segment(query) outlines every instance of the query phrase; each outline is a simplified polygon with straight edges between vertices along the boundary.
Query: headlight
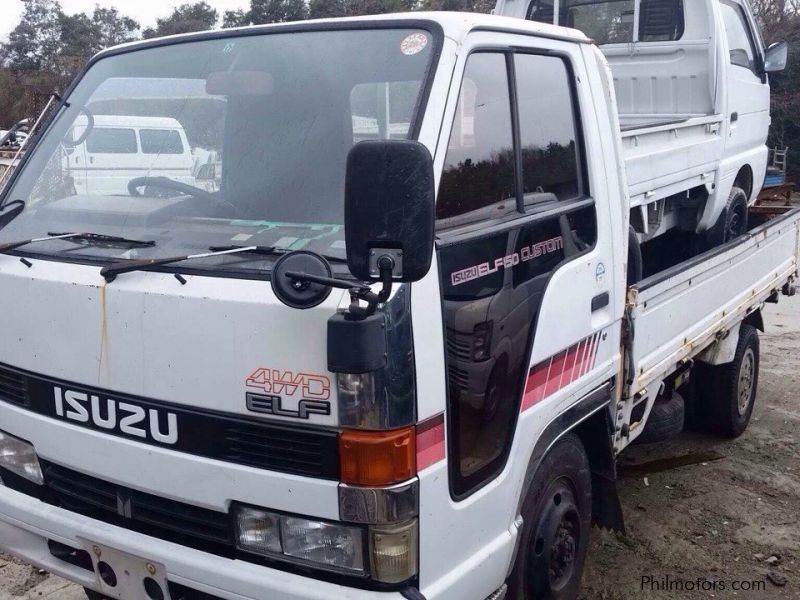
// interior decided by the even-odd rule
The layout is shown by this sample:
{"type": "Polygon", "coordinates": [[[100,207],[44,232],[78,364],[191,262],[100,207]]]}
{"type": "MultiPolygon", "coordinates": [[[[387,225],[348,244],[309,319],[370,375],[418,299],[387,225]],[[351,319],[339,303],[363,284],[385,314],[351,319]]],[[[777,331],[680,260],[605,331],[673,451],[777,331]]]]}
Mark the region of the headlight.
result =
{"type": "Polygon", "coordinates": [[[484,361],[490,358],[491,354],[491,345],[493,329],[493,321],[487,321],[476,324],[473,331],[473,360],[478,361],[484,361]]]}
{"type": "Polygon", "coordinates": [[[8,434],[4,432],[0,431],[0,467],[5,469],[36,484],[43,485],[43,477],[40,465],[36,454],[33,445],[8,434]]]}
{"type": "Polygon", "coordinates": [[[286,516],[248,507],[238,507],[236,515],[237,529],[237,545],[242,550],[272,557],[301,561],[305,563],[356,574],[364,574],[364,562],[363,551],[364,541],[362,529],[342,524],[286,516]]]}

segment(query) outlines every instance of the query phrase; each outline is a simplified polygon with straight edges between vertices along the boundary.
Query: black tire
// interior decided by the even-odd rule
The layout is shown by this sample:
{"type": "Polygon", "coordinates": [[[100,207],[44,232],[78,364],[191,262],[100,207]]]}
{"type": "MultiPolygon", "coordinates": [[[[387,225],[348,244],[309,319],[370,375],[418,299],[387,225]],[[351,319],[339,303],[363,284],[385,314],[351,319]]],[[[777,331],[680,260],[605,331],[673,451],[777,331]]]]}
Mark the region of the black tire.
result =
{"type": "Polygon", "coordinates": [[[589,463],[583,446],[577,435],[567,434],[555,444],[542,461],[533,478],[522,506],[523,527],[518,551],[509,582],[508,600],[571,600],[577,597],[587,550],[592,508],[591,479],[589,463]]]}
{"type": "Polygon", "coordinates": [[[645,428],[641,435],[636,438],[636,443],[654,443],[668,439],[682,432],[685,424],[685,403],[683,397],[674,391],[669,399],[657,399],[645,424],[645,428]]]}
{"type": "Polygon", "coordinates": [[[85,588],[84,587],[85,594],[89,600],[113,600],[95,591],[85,588]]]}
{"type": "Polygon", "coordinates": [[[760,344],[757,330],[751,325],[741,324],[734,361],[718,366],[707,366],[699,370],[697,374],[698,397],[705,430],[729,438],[736,438],[743,434],[747,428],[751,419],[757,395],[758,378],[760,359],[760,344]]]}
{"type": "Polygon", "coordinates": [[[742,188],[734,186],[731,190],[724,210],[713,227],[707,231],[704,237],[706,249],[710,249],[734,239],[748,231],[748,214],[747,195],[742,188]]]}
{"type": "Polygon", "coordinates": [[[632,285],[642,280],[643,276],[643,257],[640,243],[633,227],[629,225],[628,244],[627,273],[627,284],[632,285]]]}

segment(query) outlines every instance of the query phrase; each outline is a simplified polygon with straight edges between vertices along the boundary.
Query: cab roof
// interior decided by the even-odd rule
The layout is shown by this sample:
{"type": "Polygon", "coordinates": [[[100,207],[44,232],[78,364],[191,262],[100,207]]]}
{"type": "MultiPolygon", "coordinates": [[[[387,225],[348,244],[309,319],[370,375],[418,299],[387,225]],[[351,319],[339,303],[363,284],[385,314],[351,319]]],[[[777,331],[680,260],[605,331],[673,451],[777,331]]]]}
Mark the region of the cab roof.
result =
{"type": "Polygon", "coordinates": [[[127,43],[101,51],[95,59],[119,52],[187,41],[198,41],[208,39],[217,39],[262,33],[266,34],[280,31],[325,30],[327,25],[332,29],[351,23],[364,27],[371,22],[384,24],[394,21],[398,22],[398,26],[408,26],[410,22],[425,22],[438,24],[442,28],[444,35],[458,43],[462,42],[468,33],[477,30],[503,32],[557,39],[578,43],[593,43],[586,35],[578,30],[515,18],[478,13],[437,11],[421,11],[341,18],[320,19],[263,25],[256,25],[226,29],[182,34],[127,43]]]}

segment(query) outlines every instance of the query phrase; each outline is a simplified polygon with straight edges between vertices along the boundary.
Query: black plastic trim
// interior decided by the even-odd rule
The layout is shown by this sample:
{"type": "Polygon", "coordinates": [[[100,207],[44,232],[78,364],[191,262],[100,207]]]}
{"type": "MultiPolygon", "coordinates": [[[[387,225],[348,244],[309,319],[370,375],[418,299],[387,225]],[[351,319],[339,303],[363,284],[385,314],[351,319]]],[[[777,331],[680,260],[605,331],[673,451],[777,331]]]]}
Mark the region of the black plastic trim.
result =
{"type": "MultiPolygon", "coordinates": [[[[200,456],[265,470],[315,478],[338,481],[339,471],[338,431],[332,428],[271,421],[256,416],[240,415],[196,408],[93,387],[36,374],[0,363],[0,372],[13,372],[25,376],[29,404],[23,407],[13,403],[7,403],[16,408],[38,414],[62,423],[91,429],[113,438],[127,439],[138,443],[167,449],[195,456],[200,456]],[[178,427],[178,444],[165,444],[100,428],[90,424],[67,420],[55,414],[52,397],[53,385],[119,401],[128,401],[144,408],[176,413],[178,427]],[[317,447],[307,465],[300,465],[291,457],[283,459],[269,454],[269,447],[264,450],[265,459],[243,459],[241,450],[235,451],[236,442],[230,436],[256,436],[263,444],[272,439],[272,444],[284,445],[289,449],[298,444],[317,447]]],[[[245,406],[245,392],[242,388],[242,405],[245,406]]],[[[0,403],[8,402],[0,398],[0,403]]]]}

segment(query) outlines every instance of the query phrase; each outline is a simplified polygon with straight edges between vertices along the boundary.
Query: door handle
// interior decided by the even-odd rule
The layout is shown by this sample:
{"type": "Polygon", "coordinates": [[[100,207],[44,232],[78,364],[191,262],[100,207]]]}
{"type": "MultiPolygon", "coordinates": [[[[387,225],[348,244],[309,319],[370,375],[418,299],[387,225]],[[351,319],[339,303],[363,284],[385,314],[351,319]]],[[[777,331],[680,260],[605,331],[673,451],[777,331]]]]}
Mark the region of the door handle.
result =
{"type": "Polygon", "coordinates": [[[607,291],[592,298],[591,305],[591,312],[595,312],[609,305],[610,297],[607,291]]]}
{"type": "Polygon", "coordinates": [[[731,114],[730,121],[732,123],[734,123],[738,121],[739,116],[738,112],[734,112],[731,114]]]}

